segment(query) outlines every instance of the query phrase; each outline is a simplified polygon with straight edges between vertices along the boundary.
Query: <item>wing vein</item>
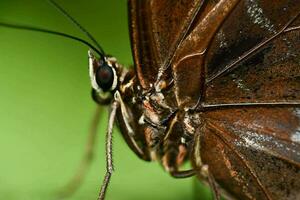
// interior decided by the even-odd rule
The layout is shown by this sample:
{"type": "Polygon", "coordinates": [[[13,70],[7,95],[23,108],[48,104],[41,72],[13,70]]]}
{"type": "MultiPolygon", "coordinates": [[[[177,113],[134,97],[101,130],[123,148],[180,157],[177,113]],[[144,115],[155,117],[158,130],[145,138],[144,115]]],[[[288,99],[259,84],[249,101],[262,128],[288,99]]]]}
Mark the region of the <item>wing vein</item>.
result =
{"type": "Polygon", "coordinates": [[[208,122],[208,125],[213,129],[218,130],[216,131],[212,130],[213,134],[219,138],[229,149],[231,149],[238,158],[244,165],[250,173],[250,174],[262,190],[264,194],[267,198],[269,200],[273,200],[268,192],[268,191],[264,186],[260,180],[256,173],[253,169],[249,164],[237,150],[221,135],[223,134],[218,134],[217,131],[218,131],[225,134],[224,131],[223,131],[213,124],[214,123],[208,122]]]}
{"type": "Polygon", "coordinates": [[[292,19],[288,21],[285,25],[280,31],[264,41],[263,41],[243,54],[242,56],[238,57],[238,59],[234,61],[225,67],[225,68],[214,75],[208,78],[207,79],[205,82],[206,85],[222,75],[231,71],[237,68],[240,63],[246,60],[250,57],[254,55],[266,45],[283,34],[286,33],[293,31],[300,30],[300,26],[298,26],[287,28],[299,17],[300,13],[300,10],[297,15],[295,15],[292,19]]]}
{"type": "Polygon", "coordinates": [[[213,104],[204,104],[206,103],[201,104],[200,110],[201,109],[211,109],[228,108],[243,107],[271,107],[278,106],[295,107],[300,107],[300,101],[298,102],[248,102],[242,103],[244,102],[238,103],[225,103],[217,104],[219,103],[213,104]]]}

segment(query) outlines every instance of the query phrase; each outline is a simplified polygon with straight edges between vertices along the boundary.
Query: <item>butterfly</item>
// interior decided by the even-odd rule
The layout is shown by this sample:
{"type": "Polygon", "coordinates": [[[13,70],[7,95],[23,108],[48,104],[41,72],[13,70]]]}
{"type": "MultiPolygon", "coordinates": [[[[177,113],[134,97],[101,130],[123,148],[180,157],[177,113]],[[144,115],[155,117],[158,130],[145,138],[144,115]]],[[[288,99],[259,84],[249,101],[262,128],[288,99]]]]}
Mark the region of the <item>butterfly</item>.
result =
{"type": "MultiPolygon", "coordinates": [[[[120,102],[120,109],[116,116],[124,136],[132,150],[143,159],[158,160],[172,176],[181,178],[196,175],[201,179],[208,182],[213,189],[216,199],[222,193],[229,198],[246,199],[300,199],[299,177],[300,157],[299,130],[300,118],[299,114],[300,94],[300,38],[300,17],[299,1],[279,1],[270,7],[270,1],[239,0],[201,1],[141,1],[133,0],[129,2],[132,49],[135,62],[135,74],[125,73],[124,80],[114,94],[117,94],[114,103],[120,102]],[[180,166],[186,159],[194,166],[191,170],[180,170],[180,166]]],[[[97,72],[93,73],[97,79],[97,72]]]]}
{"type": "MultiPolygon", "coordinates": [[[[91,98],[88,70],[88,48],[81,44],[65,38],[36,32],[4,28],[0,26],[1,54],[0,58],[1,74],[2,108],[0,137],[2,157],[0,170],[2,179],[7,181],[2,182],[1,198],[19,199],[25,196],[32,199],[43,199],[57,195],[63,195],[61,191],[79,168],[78,164],[85,151],[85,146],[90,124],[97,120],[93,119],[96,105],[91,98]]],[[[194,194],[190,179],[175,181],[165,173],[157,163],[150,163],[142,161],[129,149],[116,127],[114,134],[114,156],[116,172],[114,176],[107,195],[107,199],[133,198],[142,195],[156,198],[173,199],[184,197],[191,198],[194,194]],[[169,193],[164,187],[178,192],[169,193]],[[120,183],[127,179],[126,186],[120,183]]],[[[128,28],[126,2],[114,2],[101,0],[81,1],[75,3],[56,0],[64,8],[94,35],[106,51],[117,57],[119,62],[128,66],[132,63],[128,28]],[[94,23],[99,18],[98,26],[94,23]]],[[[46,1],[33,1],[29,4],[15,1],[2,1],[0,5],[1,14],[0,22],[33,26],[63,32],[86,39],[70,22],[46,1]]],[[[87,175],[79,189],[69,199],[79,198],[96,199],[105,169],[104,151],[107,107],[103,107],[100,114],[100,118],[95,141],[95,150],[92,161],[92,165],[87,170],[87,175]]]]}
{"type": "Polygon", "coordinates": [[[256,0],[182,1],[147,1],[129,0],[129,15],[132,50],[135,66],[131,71],[121,66],[115,58],[109,56],[99,47],[89,52],[89,72],[94,100],[100,104],[111,105],[107,135],[106,148],[107,172],[98,198],[103,200],[113,171],[112,156],[112,127],[116,121],[125,140],[129,146],[140,158],[148,161],[157,160],[170,175],[179,178],[196,176],[211,187],[217,200],[221,194],[229,199],[298,199],[300,195],[299,183],[300,179],[300,141],[299,137],[300,117],[299,111],[300,103],[300,44],[299,40],[300,16],[299,1],[291,1],[281,0],[271,4],[269,0],[261,1],[256,0]],[[188,170],[180,170],[184,162],[190,162],[193,167],[188,170]]]}

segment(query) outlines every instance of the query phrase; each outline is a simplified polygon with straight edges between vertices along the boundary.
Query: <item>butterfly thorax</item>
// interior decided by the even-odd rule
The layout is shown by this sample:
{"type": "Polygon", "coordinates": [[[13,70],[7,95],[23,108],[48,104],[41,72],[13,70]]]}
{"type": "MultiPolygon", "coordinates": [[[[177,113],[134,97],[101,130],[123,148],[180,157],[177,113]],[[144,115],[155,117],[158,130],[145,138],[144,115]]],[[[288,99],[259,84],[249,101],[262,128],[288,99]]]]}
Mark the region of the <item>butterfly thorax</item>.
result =
{"type": "MultiPolygon", "coordinates": [[[[189,112],[188,110],[180,109],[174,99],[174,89],[165,84],[161,84],[165,88],[156,88],[151,85],[146,89],[142,88],[133,72],[134,71],[128,71],[124,77],[127,77],[121,84],[120,88],[123,88],[121,95],[130,117],[130,122],[133,132],[132,137],[143,152],[151,160],[159,160],[167,171],[177,170],[189,156],[193,143],[192,139],[201,119],[201,113],[189,112]]],[[[121,132],[126,136],[129,132],[124,129],[124,124],[121,119],[121,132]]]]}

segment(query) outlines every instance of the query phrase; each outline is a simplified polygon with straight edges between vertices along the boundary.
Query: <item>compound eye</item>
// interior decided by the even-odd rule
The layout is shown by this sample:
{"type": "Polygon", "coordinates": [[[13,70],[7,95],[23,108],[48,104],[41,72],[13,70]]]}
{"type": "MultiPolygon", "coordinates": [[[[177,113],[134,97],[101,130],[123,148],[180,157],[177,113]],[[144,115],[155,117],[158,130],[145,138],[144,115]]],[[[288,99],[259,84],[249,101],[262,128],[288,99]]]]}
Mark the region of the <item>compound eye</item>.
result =
{"type": "Polygon", "coordinates": [[[112,68],[110,67],[106,64],[105,64],[101,66],[97,69],[95,76],[96,82],[101,89],[105,92],[111,89],[114,79],[114,74],[112,68]]]}

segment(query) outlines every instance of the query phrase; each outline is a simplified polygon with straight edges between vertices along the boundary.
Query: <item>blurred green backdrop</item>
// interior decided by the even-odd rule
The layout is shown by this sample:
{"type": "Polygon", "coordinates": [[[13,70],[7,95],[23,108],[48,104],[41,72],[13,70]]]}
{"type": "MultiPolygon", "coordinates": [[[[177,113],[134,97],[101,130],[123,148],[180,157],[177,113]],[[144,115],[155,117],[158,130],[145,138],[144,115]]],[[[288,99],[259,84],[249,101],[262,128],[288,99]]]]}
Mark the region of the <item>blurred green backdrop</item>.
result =
{"type": "MultiPolygon", "coordinates": [[[[83,154],[90,122],[95,108],[95,104],[90,97],[90,85],[88,76],[87,47],[75,41],[55,36],[34,32],[9,29],[0,27],[0,121],[0,199],[13,200],[23,200],[54,199],[54,194],[73,176],[83,154]]],[[[155,199],[170,200],[195,199],[194,183],[192,179],[177,180],[172,178],[156,163],[148,163],[138,159],[130,150],[120,136],[117,130],[114,130],[114,150],[115,172],[107,196],[107,200],[116,199],[155,199]]],[[[81,0],[77,1],[67,0],[56,0],[63,7],[97,38],[106,52],[117,57],[120,63],[127,65],[132,64],[130,45],[127,24],[127,15],[126,0],[81,0]]],[[[0,0],[0,22],[24,24],[55,30],[85,38],[85,36],[60,13],[45,1],[35,0],[0,0]]],[[[83,185],[70,199],[96,199],[105,170],[104,139],[107,117],[102,119],[97,140],[97,153],[83,185]]],[[[202,200],[210,197],[208,192],[196,191],[202,200]]]]}

